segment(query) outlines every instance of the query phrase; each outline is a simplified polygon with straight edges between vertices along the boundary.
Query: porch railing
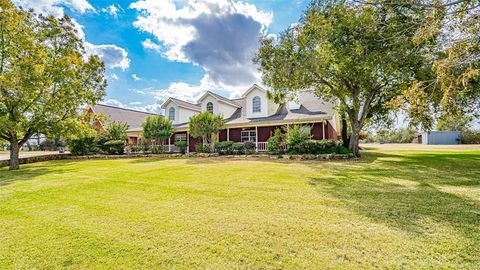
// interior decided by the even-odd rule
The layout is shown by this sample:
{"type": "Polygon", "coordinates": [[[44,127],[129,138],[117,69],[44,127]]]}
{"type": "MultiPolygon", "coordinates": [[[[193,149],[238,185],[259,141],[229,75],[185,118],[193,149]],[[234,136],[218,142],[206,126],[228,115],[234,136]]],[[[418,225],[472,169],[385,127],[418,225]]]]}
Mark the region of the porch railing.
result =
{"type": "Polygon", "coordinates": [[[257,152],[263,152],[267,151],[267,143],[269,142],[258,142],[257,145],[257,152]]]}
{"type": "Polygon", "coordinates": [[[163,146],[163,151],[166,152],[179,152],[179,148],[177,146],[170,144],[169,146],[168,144],[163,146]]]}

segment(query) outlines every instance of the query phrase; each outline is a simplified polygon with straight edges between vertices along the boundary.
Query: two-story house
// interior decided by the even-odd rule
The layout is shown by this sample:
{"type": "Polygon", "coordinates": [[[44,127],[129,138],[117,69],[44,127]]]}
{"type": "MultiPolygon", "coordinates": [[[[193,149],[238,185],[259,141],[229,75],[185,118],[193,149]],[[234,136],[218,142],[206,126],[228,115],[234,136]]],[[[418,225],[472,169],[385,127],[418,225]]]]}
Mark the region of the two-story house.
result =
{"type": "Polygon", "coordinates": [[[169,98],[162,106],[166,115],[174,124],[175,133],[169,140],[168,149],[172,150],[176,141],[187,141],[189,152],[195,152],[195,145],[200,141],[188,135],[188,121],[191,116],[204,111],[222,115],[226,120],[225,128],[219,132],[219,141],[254,142],[257,146],[257,152],[265,151],[267,141],[276,128],[281,128],[289,124],[304,124],[310,127],[312,139],[337,139],[338,127],[338,120],[332,103],[323,101],[312,94],[307,92],[300,94],[297,102],[289,102],[283,105],[276,104],[267,97],[267,91],[255,84],[250,88],[239,98],[229,99],[211,92],[207,92],[195,103],[184,101],[174,98],[169,98]]]}

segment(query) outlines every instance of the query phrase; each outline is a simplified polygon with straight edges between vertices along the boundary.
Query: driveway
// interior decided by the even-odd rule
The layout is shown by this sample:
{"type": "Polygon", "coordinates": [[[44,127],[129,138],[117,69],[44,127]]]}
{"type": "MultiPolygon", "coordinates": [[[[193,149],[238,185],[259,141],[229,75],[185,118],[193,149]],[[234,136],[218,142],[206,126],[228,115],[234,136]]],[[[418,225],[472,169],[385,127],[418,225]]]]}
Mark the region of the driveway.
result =
{"type": "MultiPolygon", "coordinates": [[[[60,152],[56,151],[30,151],[28,152],[20,152],[20,158],[30,157],[57,154],[60,152]]],[[[9,151],[0,151],[0,160],[9,160],[9,151]]]]}

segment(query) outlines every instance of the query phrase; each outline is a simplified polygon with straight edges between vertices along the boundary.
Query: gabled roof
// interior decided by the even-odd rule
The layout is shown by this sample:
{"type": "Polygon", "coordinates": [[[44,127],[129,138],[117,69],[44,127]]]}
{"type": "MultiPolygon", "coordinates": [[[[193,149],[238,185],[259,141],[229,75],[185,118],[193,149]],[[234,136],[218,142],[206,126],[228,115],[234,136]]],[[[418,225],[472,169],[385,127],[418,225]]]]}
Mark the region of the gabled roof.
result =
{"type": "Polygon", "coordinates": [[[201,111],[201,107],[197,104],[192,103],[188,102],[175,98],[170,97],[169,99],[162,104],[161,108],[164,109],[165,109],[167,104],[171,102],[175,103],[178,106],[186,108],[192,110],[197,111],[201,111]]]}
{"type": "Polygon", "coordinates": [[[103,113],[109,120],[114,121],[126,122],[129,126],[129,130],[134,129],[140,128],[143,123],[147,117],[157,115],[157,114],[150,113],[129,109],[116,107],[102,104],[98,104],[89,108],[91,108],[95,114],[103,113]]]}
{"type": "Polygon", "coordinates": [[[258,85],[257,84],[253,84],[247,91],[243,93],[242,97],[246,97],[249,93],[255,89],[258,89],[262,91],[262,92],[266,92],[267,91],[258,85]]]}
{"type": "MultiPolygon", "coordinates": [[[[299,95],[299,102],[301,105],[299,109],[289,109],[287,105],[280,105],[275,114],[269,116],[256,118],[247,118],[244,112],[245,107],[236,111],[230,118],[226,119],[226,125],[234,125],[239,124],[239,125],[251,123],[266,122],[289,121],[289,122],[302,121],[325,119],[331,119],[334,114],[334,107],[333,103],[324,101],[320,99],[313,94],[308,92],[304,92],[299,95]]],[[[240,99],[237,101],[245,101],[240,99]]]]}
{"type": "Polygon", "coordinates": [[[214,93],[210,91],[208,91],[198,100],[198,104],[199,103],[208,96],[210,95],[211,96],[219,101],[234,107],[239,108],[240,106],[235,103],[231,100],[220,95],[214,93]]]}

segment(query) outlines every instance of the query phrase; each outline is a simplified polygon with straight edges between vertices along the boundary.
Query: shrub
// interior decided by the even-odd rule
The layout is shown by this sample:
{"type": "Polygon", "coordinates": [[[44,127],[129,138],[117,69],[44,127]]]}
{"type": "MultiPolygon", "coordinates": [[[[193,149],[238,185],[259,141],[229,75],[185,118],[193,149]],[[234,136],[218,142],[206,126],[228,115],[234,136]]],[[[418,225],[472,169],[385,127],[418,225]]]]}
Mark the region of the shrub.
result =
{"type": "Polygon", "coordinates": [[[295,151],[296,154],[326,154],[335,153],[337,148],[337,143],[333,140],[308,140],[300,144],[300,145],[295,151]]]}
{"type": "Polygon", "coordinates": [[[221,141],[223,142],[218,142],[214,144],[214,147],[216,151],[220,154],[229,154],[233,153],[232,145],[235,143],[232,141],[221,141]]]}
{"type": "Polygon", "coordinates": [[[208,145],[205,145],[201,143],[197,144],[196,144],[195,148],[197,153],[209,153],[210,151],[210,147],[209,149],[208,145]]]}
{"type": "Polygon", "coordinates": [[[111,140],[104,143],[104,148],[107,153],[111,155],[123,155],[124,153],[125,145],[125,141],[123,140],[111,140]]]}
{"type": "Polygon", "coordinates": [[[461,133],[461,143],[464,144],[480,144],[480,131],[470,130],[466,130],[461,133]]]}
{"type": "Polygon", "coordinates": [[[131,148],[131,152],[134,153],[139,153],[143,151],[144,147],[141,145],[132,145],[131,148]]]}
{"type": "Polygon", "coordinates": [[[163,146],[161,145],[154,145],[150,148],[152,149],[150,150],[152,154],[162,154],[163,152],[163,146]]]}
{"type": "Polygon", "coordinates": [[[175,141],[175,146],[179,148],[180,153],[185,154],[186,152],[187,146],[187,142],[185,141],[177,141],[176,143],[175,141]]]}
{"type": "Polygon", "coordinates": [[[247,154],[251,154],[255,152],[256,148],[256,144],[253,142],[245,142],[244,145],[245,153],[247,154]]]}
{"type": "Polygon", "coordinates": [[[85,155],[91,155],[96,154],[98,150],[97,148],[97,144],[98,140],[97,137],[84,137],[82,138],[72,139],[68,141],[68,146],[71,153],[71,154],[84,156],[85,155]]]}
{"type": "Polygon", "coordinates": [[[243,154],[245,150],[245,147],[243,143],[233,143],[232,146],[232,148],[235,154],[243,154]]]}
{"type": "Polygon", "coordinates": [[[282,129],[276,128],[274,132],[270,137],[267,142],[267,151],[273,153],[279,153],[283,152],[283,147],[285,144],[285,137],[281,130],[282,129]]]}
{"type": "Polygon", "coordinates": [[[310,128],[309,126],[293,125],[292,125],[287,126],[286,142],[288,145],[291,153],[298,154],[302,153],[301,152],[302,145],[307,141],[311,139],[310,128]]]}
{"type": "Polygon", "coordinates": [[[349,149],[341,145],[339,145],[336,149],[335,153],[336,152],[338,154],[349,154],[352,152],[349,149]]]}

